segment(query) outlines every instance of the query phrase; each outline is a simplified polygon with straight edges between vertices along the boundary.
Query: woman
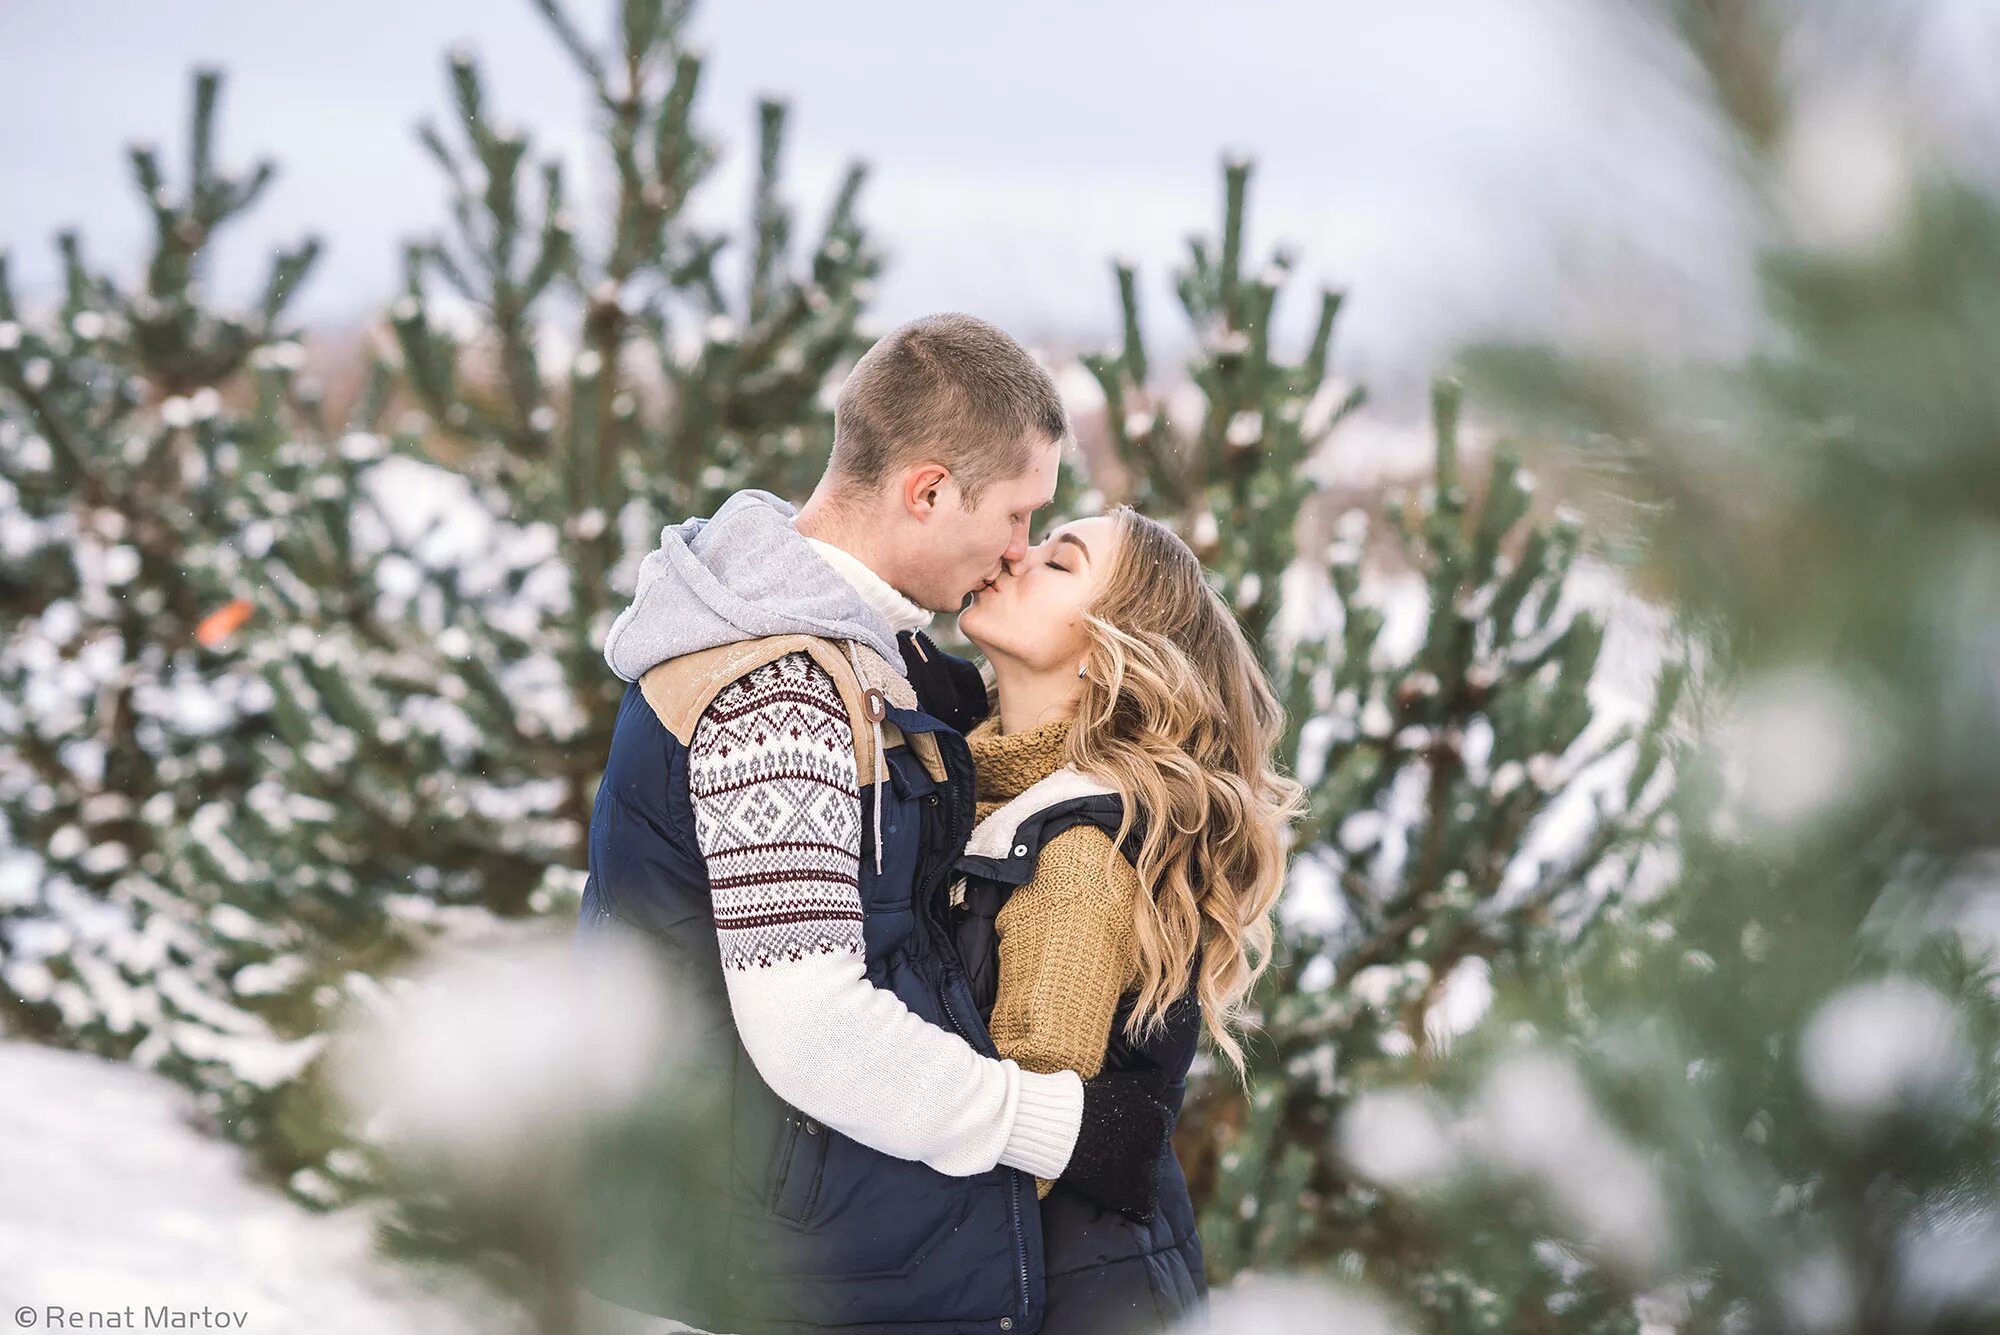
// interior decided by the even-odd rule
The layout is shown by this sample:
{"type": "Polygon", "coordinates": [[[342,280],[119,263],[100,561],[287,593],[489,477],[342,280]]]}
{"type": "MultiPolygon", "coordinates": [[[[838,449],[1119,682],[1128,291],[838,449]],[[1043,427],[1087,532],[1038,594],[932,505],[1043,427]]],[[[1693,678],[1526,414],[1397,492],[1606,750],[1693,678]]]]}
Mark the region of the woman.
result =
{"type": "MultiPolygon", "coordinates": [[[[1124,507],[1060,527],[967,607],[959,627],[992,665],[997,709],[966,737],[976,764],[979,820],[962,861],[955,932],[999,1052],[1031,1070],[1158,1071],[1169,1108],[1178,1112],[1200,1031],[1242,1075],[1241,1048],[1232,1031],[1245,994],[1267,958],[1283,871],[1286,828],[1300,806],[1300,789],[1271,766],[1283,714],[1232,613],[1206,583],[1194,553],[1166,528],[1124,507]]],[[[1160,1160],[1158,1206],[1143,1220],[1104,1210],[1061,1183],[1039,1182],[1046,1261],[1048,1335],[1159,1329],[1204,1303],[1206,1287],[1187,1186],[1171,1153],[1160,1160]]]]}

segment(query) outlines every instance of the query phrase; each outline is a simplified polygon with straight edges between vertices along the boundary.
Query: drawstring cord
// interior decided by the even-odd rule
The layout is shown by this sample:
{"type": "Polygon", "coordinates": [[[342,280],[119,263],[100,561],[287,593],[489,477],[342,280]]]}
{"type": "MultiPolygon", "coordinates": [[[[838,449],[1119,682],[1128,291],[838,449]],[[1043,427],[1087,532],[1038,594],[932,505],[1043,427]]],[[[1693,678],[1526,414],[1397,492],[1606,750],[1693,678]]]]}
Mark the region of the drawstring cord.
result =
{"type": "Polygon", "coordinates": [[[869,698],[868,712],[872,721],[875,763],[873,839],[875,869],[877,876],[881,875],[883,866],[881,822],[882,814],[882,787],[887,780],[884,752],[884,740],[883,717],[886,711],[886,700],[879,691],[867,686],[856,643],[849,639],[846,643],[856,676],[869,698]]]}

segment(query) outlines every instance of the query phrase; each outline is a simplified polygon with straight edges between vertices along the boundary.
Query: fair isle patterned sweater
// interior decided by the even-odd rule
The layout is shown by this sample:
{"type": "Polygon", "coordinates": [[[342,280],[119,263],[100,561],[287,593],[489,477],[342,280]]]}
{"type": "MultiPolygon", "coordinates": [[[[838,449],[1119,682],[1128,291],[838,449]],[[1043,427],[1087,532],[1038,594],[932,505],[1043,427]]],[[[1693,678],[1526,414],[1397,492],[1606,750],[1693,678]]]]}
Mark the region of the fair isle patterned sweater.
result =
{"type": "Polygon", "coordinates": [[[794,654],[756,671],[723,690],[711,704],[693,738],[690,781],[697,819],[697,836],[708,865],[723,966],[729,970],[766,969],[823,955],[860,954],[862,917],[859,898],[860,805],[853,765],[849,722],[833,682],[804,654],[794,654]]]}
{"type": "Polygon", "coordinates": [[[1065,1169],[1080,1126],[1083,1087],[1076,1071],[1042,1073],[983,1057],[955,1035],[928,1023],[866,978],[859,884],[862,818],[850,723],[835,683],[803,652],[758,668],[717,694],[690,739],[689,764],[698,843],[709,867],[716,925],[733,1018],[760,1074],[778,1096],[850,1138],[897,1157],[922,1161],[949,1175],[971,1175],[1002,1163],[1051,1179],[1065,1169]]]}

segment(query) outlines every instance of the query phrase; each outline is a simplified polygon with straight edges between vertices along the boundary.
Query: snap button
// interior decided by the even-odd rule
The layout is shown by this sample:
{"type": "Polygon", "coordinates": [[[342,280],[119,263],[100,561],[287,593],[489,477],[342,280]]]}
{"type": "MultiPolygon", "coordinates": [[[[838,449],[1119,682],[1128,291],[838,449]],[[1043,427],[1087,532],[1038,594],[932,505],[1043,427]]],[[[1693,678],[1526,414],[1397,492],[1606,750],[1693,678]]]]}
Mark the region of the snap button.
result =
{"type": "Polygon", "coordinates": [[[807,1119],[804,1123],[804,1128],[808,1134],[816,1135],[820,1129],[818,1123],[811,1119],[807,1119]]]}
{"type": "Polygon", "coordinates": [[[1017,857],[1025,856],[1029,850],[1027,845],[1023,844],[1016,844],[1013,849],[1013,855],[1017,857]]]}
{"type": "Polygon", "coordinates": [[[999,1323],[1000,1329],[1003,1330],[1012,1330],[1013,1322],[1011,1317],[1001,1317],[999,1323]]]}

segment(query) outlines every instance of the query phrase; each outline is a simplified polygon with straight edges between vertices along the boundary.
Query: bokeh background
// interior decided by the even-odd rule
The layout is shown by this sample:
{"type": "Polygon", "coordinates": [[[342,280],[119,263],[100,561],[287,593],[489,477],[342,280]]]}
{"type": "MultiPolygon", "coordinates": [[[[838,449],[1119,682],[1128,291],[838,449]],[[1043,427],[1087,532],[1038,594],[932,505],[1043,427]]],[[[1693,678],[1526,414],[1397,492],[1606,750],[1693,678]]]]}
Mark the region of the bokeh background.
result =
{"type": "Polygon", "coordinates": [[[699,1154],[703,1129],[636,1071],[670,1069],[676,998],[651,961],[571,957],[585,823],[619,690],[596,651],[659,527],[751,484],[802,497],[825,455],[830,388],[875,335],[918,313],[964,308],[1008,326],[1058,374],[1081,437],[1053,521],[1126,500],[1177,526],[1258,643],[1292,718],[1282,759],[1310,788],[1244,1091],[1208,1067],[1177,1135],[1226,1325],[1462,1331],[1986,1331],[2000,1325],[1995,810],[2000,808],[2000,92],[2000,10],[1982,0],[1017,6],[572,4],[10,5],[0,17],[0,684],[0,1297],[83,1309],[153,1301],[246,1309],[261,1328],[576,1329],[603,1145],[699,1154]],[[579,1044],[608,1006],[663,1022],[579,1044]]]}

